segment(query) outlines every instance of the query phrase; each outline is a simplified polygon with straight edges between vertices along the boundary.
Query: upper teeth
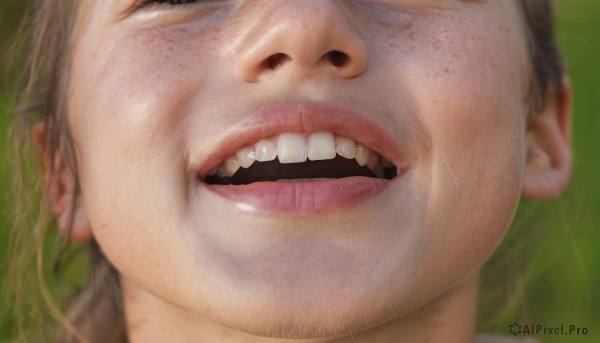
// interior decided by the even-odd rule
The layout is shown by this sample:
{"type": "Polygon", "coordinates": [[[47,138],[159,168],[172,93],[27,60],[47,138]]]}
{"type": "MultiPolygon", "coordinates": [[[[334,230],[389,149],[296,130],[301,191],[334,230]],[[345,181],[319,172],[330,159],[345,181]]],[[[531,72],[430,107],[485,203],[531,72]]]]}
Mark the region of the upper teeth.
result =
{"type": "Polygon", "coordinates": [[[383,167],[389,168],[393,165],[378,154],[362,144],[356,142],[352,139],[337,135],[330,132],[323,131],[309,134],[297,133],[283,133],[277,136],[260,140],[252,146],[246,146],[227,158],[220,166],[211,170],[208,175],[216,174],[221,177],[231,177],[241,168],[248,168],[256,161],[262,162],[271,161],[278,157],[280,163],[300,163],[309,160],[313,161],[334,159],[336,154],[348,159],[356,159],[360,166],[366,166],[378,176],[383,173],[383,167]]]}

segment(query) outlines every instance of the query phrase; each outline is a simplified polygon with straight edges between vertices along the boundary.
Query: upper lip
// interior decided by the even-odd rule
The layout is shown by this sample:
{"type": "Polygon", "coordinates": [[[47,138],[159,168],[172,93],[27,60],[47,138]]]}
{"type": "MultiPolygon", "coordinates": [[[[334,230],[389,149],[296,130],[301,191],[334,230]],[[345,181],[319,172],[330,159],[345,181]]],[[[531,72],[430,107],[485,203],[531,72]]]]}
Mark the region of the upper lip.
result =
{"type": "Polygon", "coordinates": [[[246,116],[244,120],[230,130],[231,134],[219,142],[214,150],[206,156],[195,171],[197,176],[204,176],[212,169],[218,166],[228,157],[234,154],[243,147],[254,144],[261,139],[271,137],[283,133],[299,132],[308,133],[323,131],[327,131],[352,139],[365,145],[393,164],[400,170],[404,169],[405,162],[396,143],[382,126],[361,112],[335,105],[310,103],[287,103],[268,106],[255,111],[246,116]]]}

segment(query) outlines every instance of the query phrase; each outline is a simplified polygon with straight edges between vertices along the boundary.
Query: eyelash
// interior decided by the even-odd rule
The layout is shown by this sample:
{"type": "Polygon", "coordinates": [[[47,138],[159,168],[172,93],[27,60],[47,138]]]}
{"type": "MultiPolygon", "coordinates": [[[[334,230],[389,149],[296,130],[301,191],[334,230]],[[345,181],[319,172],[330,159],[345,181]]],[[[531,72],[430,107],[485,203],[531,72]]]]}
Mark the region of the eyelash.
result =
{"type": "Polygon", "coordinates": [[[176,5],[194,3],[199,2],[196,0],[147,0],[143,2],[143,5],[154,5],[152,4],[159,5],[176,5]]]}
{"type": "Polygon", "coordinates": [[[211,1],[209,0],[139,0],[135,6],[134,10],[139,10],[146,7],[171,6],[186,5],[207,1],[211,1]]]}

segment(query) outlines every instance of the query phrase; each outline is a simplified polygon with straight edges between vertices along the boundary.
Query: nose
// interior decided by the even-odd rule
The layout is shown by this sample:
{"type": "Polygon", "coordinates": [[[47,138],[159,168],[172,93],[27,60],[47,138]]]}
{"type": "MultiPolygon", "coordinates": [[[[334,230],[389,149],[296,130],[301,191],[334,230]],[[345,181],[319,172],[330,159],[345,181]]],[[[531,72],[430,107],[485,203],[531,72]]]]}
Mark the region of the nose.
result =
{"type": "Polygon", "coordinates": [[[283,0],[263,11],[243,38],[236,53],[235,66],[237,75],[246,82],[259,82],[275,74],[288,73],[299,78],[315,73],[329,73],[335,77],[350,79],[361,75],[366,68],[367,58],[366,46],[356,29],[357,25],[352,25],[352,13],[330,0],[283,0]]]}

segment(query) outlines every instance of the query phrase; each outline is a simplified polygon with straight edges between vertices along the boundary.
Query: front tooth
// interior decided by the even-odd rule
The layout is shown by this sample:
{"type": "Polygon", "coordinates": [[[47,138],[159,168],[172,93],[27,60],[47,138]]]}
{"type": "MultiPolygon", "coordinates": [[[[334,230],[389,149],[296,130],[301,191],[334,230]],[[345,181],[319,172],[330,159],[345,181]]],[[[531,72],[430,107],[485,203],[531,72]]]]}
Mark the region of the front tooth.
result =
{"type": "Polygon", "coordinates": [[[249,147],[247,147],[240,149],[236,154],[236,156],[239,162],[240,166],[244,168],[248,168],[253,164],[256,159],[256,155],[255,150],[249,147]]]}
{"type": "Polygon", "coordinates": [[[299,163],[307,161],[307,147],[304,135],[300,134],[292,133],[284,133],[279,136],[278,144],[277,149],[277,155],[279,159],[280,163],[284,164],[289,163],[299,163]]]}
{"type": "Polygon", "coordinates": [[[369,157],[370,149],[362,144],[361,143],[357,143],[355,153],[356,153],[355,158],[360,166],[364,166],[368,163],[369,157]]]}
{"type": "Polygon", "coordinates": [[[336,143],[336,153],[341,156],[347,159],[354,159],[356,155],[356,144],[354,140],[345,137],[338,136],[337,135],[335,139],[336,143]]]}
{"type": "Polygon", "coordinates": [[[240,167],[240,163],[239,163],[237,158],[236,155],[231,155],[233,156],[228,157],[225,162],[225,166],[226,176],[229,177],[233,176],[237,171],[240,167]]]}
{"type": "Polygon", "coordinates": [[[308,139],[308,159],[312,161],[321,160],[325,160],[334,159],[336,155],[334,136],[331,132],[317,132],[310,135],[308,139]]]}
{"type": "Polygon", "coordinates": [[[274,160],[277,156],[277,152],[275,147],[269,140],[263,139],[258,142],[255,147],[255,157],[257,161],[261,162],[270,161],[274,160]]]}

